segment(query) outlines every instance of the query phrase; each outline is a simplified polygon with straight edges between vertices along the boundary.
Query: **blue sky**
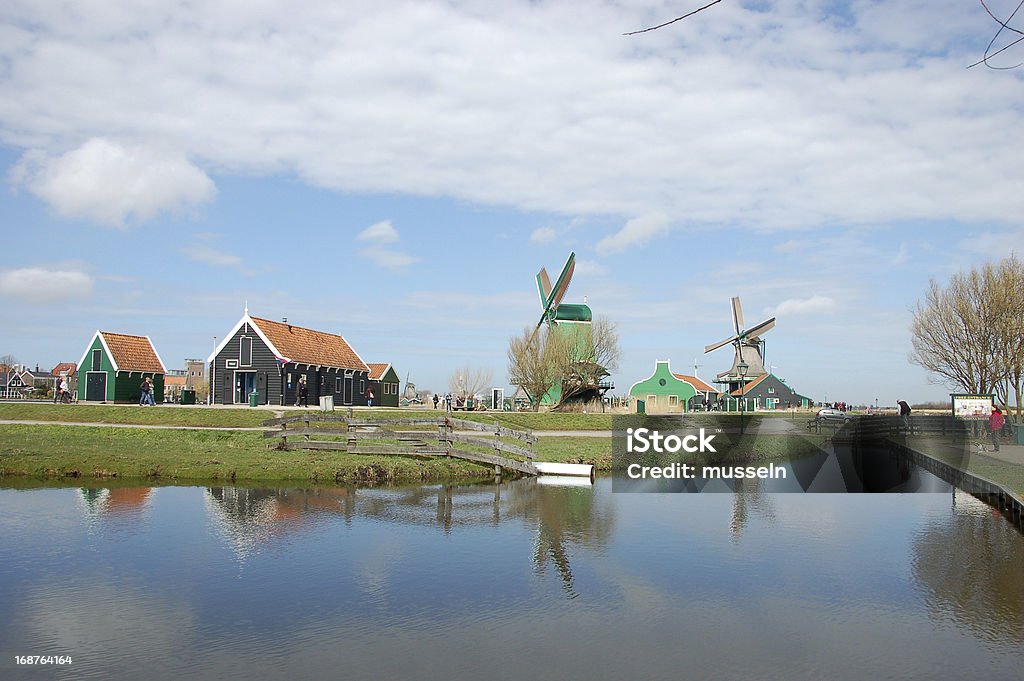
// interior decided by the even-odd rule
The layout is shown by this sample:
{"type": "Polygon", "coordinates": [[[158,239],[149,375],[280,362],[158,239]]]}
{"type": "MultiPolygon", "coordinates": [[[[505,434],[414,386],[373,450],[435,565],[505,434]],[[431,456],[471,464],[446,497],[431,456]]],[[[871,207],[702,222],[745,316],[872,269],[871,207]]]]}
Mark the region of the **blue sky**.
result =
{"type": "Polygon", "coordinates": [[[981,56],[996,26],[973,2],[723,3],[673,26],[627,39],[621,33],[670,19],[693,7],[655,2],[186,3],[82,2],[61,5],[13,0],[0,9],[0,220],[6,256],[0,268],[0,301],[6,313],[0,349],[31,365],[76,361],[96,328],[150,335],[168,366],[206,355],[249,305],[252,314],[343,334],[367,361],[389,361],[421,387],[446,391],[449,375],[466,365],[493,369],[495,385],[507,385],[506,341],[540,316],[533,279],[540,265],[556,272],[572,249],[578,254],[577,272],[565,301],[587,303],[617,324],[625,357],[614,377],[619,394],[650,373],[657,358],[707,378],[731,365],[728,347],[703,357],[702,348],[730,333],[729,297],[739,295],[750,323],[777,314],[778,326],[767,334],[767,363],[798,390],[817,398],[853,402],[940,399],[949,391],[908,362],[910,311],[931,278],[1024,249],[1024,206],[1017,139],[1024,119],[1023,70],[965,69],[981,56]]]}

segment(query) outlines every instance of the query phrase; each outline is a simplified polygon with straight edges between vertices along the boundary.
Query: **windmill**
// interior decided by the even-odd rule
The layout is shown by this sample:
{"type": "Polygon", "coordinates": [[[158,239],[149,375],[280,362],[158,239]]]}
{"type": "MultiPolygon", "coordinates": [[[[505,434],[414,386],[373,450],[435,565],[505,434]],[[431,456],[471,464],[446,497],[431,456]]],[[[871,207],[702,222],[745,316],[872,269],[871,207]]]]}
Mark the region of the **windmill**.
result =
{"type": "Polygon", "coordinates": [[[605,379],[609,373],[593,361],[594,354],[593,339],[591,334],[592,312],[587,304],[562,303],[572,278],[575,266],[575,253],[571,251],[553,287],[546,269],[542,267],[536,277],[536,281],[541,307],[541,315],[534,333],[534,338],[543,325],[547,325],[549,334],[556,334],[568,342],[568,347],[573,348],[576,360],[559,382],[541,398],[541,403],[552,404],[572,400],[585,401],[597,398],[613,386],[605,379]]]}
{"type": "Polygon", "coordinates": [[[731,298],[735,335],[705,347],[705,354],[725,345],[732,344],[736,350],[732,368],[716,376],[715,382],[728,384],[730,392],[738,389],[749,380],[767,373],[764,367],[760,335],[775,327],[775,316],[750,328],[746,329],[739,297],[731,298]],[[741,373],[740,368],[741,363],[746,365],[746,370],[741,373]]]}

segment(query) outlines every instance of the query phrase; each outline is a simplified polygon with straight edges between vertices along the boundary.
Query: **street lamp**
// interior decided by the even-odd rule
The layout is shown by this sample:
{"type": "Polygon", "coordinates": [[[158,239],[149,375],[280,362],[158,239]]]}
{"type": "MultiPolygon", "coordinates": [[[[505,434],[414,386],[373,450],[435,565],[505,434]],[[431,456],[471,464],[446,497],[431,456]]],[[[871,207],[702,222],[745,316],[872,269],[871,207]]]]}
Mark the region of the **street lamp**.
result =
{"type": "Polygon", "coordinates": [[[741,359],[737,366],[737,370],[740,377],[740,390],[741,394],[740,411],[741,418],[740,422],[741,426],[741,436],[744,431],[744,423],[745,401],[744,395],[745,389],[745,377],[749,368],[749,365],[741,359]]]}

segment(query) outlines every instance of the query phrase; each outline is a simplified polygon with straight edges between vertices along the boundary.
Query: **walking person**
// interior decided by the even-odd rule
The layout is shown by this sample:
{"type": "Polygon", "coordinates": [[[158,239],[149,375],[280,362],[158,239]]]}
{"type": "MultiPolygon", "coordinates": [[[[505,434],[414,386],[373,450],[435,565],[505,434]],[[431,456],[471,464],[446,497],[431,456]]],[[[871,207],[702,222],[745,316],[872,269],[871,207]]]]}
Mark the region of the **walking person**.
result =
{"type": "Polygon", "coordinates": [[[373,407],[374,393],[372,389],[371,388],[368,392],[367,397],[367,401],[368,407],[373,407]]]}
{"type": "Polygon", "coordinates": [[[993,405],[992,411],[989,420],[990,435],[994,451],[1000,451],[1000,434],[1005,422],[1004,416],[998,406],[993,405]]]}
{"type": "Polygon", "coordinates": [[[153,385],[150,377],[146,376],[141,386],[140,406],[155,406],[155,402],[153,398],[153,385]]]}
{"type": "Polygon", "coordinates": [[[911,434],[913,434],[912,424],[910,420],[911,408],[909,404],[904,400],[898,400],[899,413],[901,420],[901,427],[907,430],[911,434]]]}
{"type": "Polygon", "coordinates": [[[434,409],[437,410],[440,398],[439,397],[436,393],[435,393],[432,400],[434,409]]]}
{"type": "Polygon", "coordinates": [[[63,403],[70,403],[71,401],[67,379],[62,377],[59,382],[58,392],[59,392],[60,401],[63,403]]]}
{"type": "Polygon", "coordinates": [[[295,406],[308,406],[308,395],[307,380],[305,375],[301,375],[298,380],[296,387],[296,401],[295,406]]]}

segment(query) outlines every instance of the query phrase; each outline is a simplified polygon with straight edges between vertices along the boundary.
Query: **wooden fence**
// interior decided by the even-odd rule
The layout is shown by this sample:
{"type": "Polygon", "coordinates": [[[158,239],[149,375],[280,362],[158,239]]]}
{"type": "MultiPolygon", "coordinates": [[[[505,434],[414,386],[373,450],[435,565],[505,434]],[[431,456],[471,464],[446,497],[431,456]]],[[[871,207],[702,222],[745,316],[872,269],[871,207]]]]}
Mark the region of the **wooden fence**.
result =
{"type": "Polygon", "coordinates": [[[283,450],[302,449],[335,450],[364,455],[390,455],[423,457],[446,456],[494,466],[497,473],[506,468],[528,475],[538,475],[533,462],[537,438],[530,433],[507,428],[503,426],[447,417],[433,418],[363,418],[325,413],[308,412],[298,415],[266,420],[262,425],[276,429],[264,431],[264,439],[279,439],[278,448],[283,450]]]}

